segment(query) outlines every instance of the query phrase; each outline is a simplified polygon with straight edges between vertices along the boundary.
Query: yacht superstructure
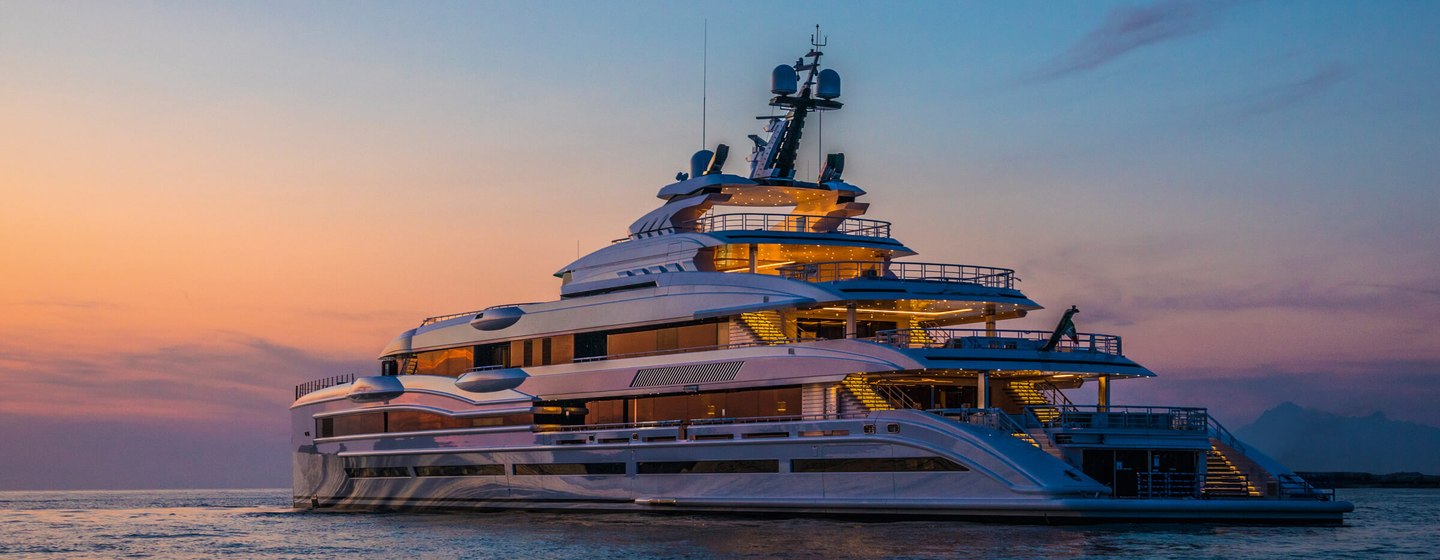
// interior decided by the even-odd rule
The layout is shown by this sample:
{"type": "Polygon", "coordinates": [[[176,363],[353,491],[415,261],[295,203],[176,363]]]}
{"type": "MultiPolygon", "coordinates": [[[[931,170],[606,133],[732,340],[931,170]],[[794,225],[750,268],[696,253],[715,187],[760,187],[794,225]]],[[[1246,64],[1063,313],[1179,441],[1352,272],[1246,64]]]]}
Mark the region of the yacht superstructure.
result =
{"type": "Polygon", "coordinates": [[[404,508],[728,512],[1064,521],[1189,520],[1336,523],[1352,508],[1232,436],[1201,408],[1121,405],[1110,401],[1110,382],[1155,374],[1125,356],[1118,336],[1074,332],[1072,307],[1054,331],[1003,329],[1000,323],[1042,308],[1019,290],[1011,268],[911,261],[916,253],[891,236],[889,223],[867,218],[862,189],[844,181],[844,154],[830,154],[814,182],[797,178],[796,159],[807,114],[841,108],[839,74],[821,67],[819,44],[797,62],[773,69],[771,105],[785,114],[765,119],[767,138],[754,135],[748,174],[726,174],[727,146],[702,151],[657,195],[665,202],[631,224],[627,236],[560,269],[561,295],[556,301],[506,305],[426,319],[383,349],[378,375],[329,377],[298,386],[292,408],[294,506],[323,509],[404,508]],[[1065,391],[1097,390],[1097,405],[1072,405],[1065,391]]]}

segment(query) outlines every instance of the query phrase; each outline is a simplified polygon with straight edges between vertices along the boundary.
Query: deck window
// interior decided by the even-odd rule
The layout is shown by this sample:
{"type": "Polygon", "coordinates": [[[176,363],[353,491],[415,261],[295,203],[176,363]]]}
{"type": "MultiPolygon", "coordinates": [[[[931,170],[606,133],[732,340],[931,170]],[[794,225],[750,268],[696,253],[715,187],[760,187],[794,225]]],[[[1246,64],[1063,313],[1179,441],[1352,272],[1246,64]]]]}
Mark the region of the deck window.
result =
{"type": "Polygon", "coordinates": [[[457,417],[425,411],[407,410],[392,410],[344,414],[317,419],[317,438],[324,438],[357,435],[473,428],[507,426],[524,426],[534,424],[533,414],[518,414],[472,417],[457,417]]]}

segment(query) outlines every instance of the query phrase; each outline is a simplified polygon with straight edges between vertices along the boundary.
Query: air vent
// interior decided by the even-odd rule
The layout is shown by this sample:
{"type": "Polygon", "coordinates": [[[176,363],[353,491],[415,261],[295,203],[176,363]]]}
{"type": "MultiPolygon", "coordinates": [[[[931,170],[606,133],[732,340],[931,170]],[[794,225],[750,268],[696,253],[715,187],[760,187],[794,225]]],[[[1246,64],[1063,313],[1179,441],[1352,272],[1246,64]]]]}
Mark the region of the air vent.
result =
{"type": "Polygon", "coordinates": [[[734,380],[744,361],[639,369],[630,387],[642,387],[691,384],[734,380]]]}

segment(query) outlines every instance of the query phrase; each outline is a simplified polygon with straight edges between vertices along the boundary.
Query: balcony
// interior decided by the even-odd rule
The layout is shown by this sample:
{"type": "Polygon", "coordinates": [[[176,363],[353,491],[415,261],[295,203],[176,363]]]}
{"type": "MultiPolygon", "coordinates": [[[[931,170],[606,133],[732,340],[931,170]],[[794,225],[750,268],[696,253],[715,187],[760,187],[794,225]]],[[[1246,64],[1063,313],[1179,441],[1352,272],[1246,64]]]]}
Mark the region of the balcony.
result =
{"type": "MultiPolygon", "coordinates": [[[[1054,333],[1050,331],[1030,330],[1000,330],[933,328],[881,330],[875,338],[876,342],[902,348],[984,349],[1009,350],[1040,350],[1054,333]]],[[[1057,352],[1094,353],[1121,356],[1121,338],[1115,335],[1088,333],[1078,333],[1073,341],[1068,335],[1060,337],[1056,347],[1051,350],[1057,352]]]]}
{"type": "Polygon", "coordinates": [[[969,265],[913,262],[856,261],[831,261],[783,266],[776,269],[779,275],[790,279],[816,283],[852,280],[900,280],[973,284],[992,288],[1013,289],[1016,280],[1013,269],[969,265]]]}

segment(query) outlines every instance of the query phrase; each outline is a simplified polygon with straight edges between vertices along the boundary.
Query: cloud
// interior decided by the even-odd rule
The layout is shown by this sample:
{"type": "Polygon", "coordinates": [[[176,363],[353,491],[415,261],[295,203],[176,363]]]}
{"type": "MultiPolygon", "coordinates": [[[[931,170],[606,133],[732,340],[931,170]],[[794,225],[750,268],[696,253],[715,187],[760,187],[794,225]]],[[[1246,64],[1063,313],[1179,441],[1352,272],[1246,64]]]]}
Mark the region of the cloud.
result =
{"type": "Polygon", "coordinates": [[[1238,107],[1238,113],[1242,116],[1252,116],[1275,112],[1298,104],[1326,90],[1349,77],[1351,73],[1345,66],[1333,62],[1317,69],[1308,75],[1296,81],[1267,89],[1235,102],[1238,107]]]}
{"type": "Polygon", "coordinates": [[[0,356],[5,356],[0,374],[9,389],[0,399],[5,413],[51,419],[86,418],[108,421],[183,420],[196,427],[235,422],[256,426],[279,426],[286,423],[285,411],[293,395],[293,386],[308,380],[348,372],[368,372],[376,368],[368,356],[351,359],[325,356],[251,336],[222,333],[210,340],[135,351],[101,351],[38,349],[22,344],[0,342],[0,356]]]}
{"type": "Polygon", "coordinates": [[[1055,80],[1072,74],[1094,70],[1125,54],[1138,49],[1206,31],[1214,27],[1218,15],[1231,4],[1226,2],[1201,2],[1189,0],[1163,0],[1147,6],[1123,6],[1112,9],[1103,23],[1027,80],[1031,82],[1043,82],[1055,80]]]}

